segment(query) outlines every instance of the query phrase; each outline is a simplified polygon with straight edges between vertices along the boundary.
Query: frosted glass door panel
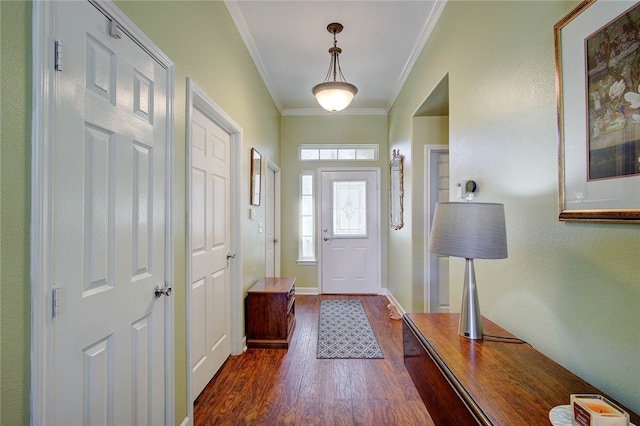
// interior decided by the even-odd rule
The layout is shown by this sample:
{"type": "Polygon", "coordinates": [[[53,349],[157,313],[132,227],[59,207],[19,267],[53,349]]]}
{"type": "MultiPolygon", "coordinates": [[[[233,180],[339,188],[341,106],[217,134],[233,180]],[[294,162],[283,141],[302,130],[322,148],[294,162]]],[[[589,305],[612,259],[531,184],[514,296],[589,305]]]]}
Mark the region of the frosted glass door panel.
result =
{"type": "Polygon", "coordinates": [[[367,230],[367,185],[366,181],[334,181],[332,186],[333,204],[333,237],[348,236],[352,237],[361,236],[366,237],[368,233],[367,230]]]}

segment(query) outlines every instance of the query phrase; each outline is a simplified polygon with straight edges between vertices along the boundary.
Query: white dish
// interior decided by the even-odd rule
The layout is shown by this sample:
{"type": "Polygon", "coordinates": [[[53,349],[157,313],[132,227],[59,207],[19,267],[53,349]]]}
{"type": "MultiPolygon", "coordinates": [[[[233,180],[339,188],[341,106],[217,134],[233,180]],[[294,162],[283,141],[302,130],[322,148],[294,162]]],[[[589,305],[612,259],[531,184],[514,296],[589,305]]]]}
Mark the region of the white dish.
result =
{"type": "MultiPolygon", "coordinates": [[[[571,405],[561,405],[555,407],[550,410],[549,414],[549,418],[553,426],[573,426],[577,425],[573,422],[573,417],[571,411],[571,405]]],[[[629,426],[635,426],[632,422],[629,426]]]]}

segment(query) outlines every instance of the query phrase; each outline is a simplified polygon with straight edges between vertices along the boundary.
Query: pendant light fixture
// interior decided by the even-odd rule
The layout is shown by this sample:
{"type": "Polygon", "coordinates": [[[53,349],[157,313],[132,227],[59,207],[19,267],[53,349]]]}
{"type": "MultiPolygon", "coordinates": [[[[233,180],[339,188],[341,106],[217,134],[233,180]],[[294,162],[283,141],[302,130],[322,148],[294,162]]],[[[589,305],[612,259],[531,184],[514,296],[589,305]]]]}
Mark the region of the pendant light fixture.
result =
{"type": "Polygon", "coordinates": [[[333,46],[328,50],[331,56],[330,66],[324,81],[316,85],[312,88],[312,92],[321,106],[328,111],[333,112],[341,111],[349,105],[358,90],[356,86],[347,82],[342,73],[339,60],[339,55],[343,50],[337,46],[336,34],[343,30],[343,26],[339,23],[332,23],[327,26],[327,30],[333,34],[333,46]]]}

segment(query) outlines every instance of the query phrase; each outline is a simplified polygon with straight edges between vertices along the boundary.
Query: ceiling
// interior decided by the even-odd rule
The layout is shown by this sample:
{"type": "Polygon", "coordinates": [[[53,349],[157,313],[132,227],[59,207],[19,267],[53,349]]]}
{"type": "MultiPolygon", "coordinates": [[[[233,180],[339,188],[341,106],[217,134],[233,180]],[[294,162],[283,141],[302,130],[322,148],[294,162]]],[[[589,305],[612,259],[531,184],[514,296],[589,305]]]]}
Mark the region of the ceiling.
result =
{"type": "Polygon", "coordinates": [[[347,81],[358,87],[358,92],[350,106],[339,114],[387,114],[424,45],[447,0],[362,0],[324,1],[302,0],[225,0],[226,6],[257,68],[279,111],[284,115],[306,115],[328,113],[320,108],[311,92],[313,86],[323,81],[329,67],[330,57],[328,50],[333,44],[333,35],[326,30],[328,23],[339,22],[345,29],[336,36],[338,45],[343,51],[340,57],[341,68],[347,81]]]}

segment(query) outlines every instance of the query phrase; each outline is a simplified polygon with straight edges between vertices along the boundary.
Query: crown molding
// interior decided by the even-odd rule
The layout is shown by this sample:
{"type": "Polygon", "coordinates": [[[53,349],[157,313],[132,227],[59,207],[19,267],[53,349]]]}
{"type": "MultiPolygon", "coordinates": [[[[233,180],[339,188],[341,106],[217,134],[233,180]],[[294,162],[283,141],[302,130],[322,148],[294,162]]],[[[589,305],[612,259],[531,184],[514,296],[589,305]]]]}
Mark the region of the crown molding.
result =
{"type": "Polygon", "coordinates": [[[282,110],[281,115],[284,116],[323,116],[338,115],[361,116],[387,116],[387,111],[382,108],[351,108],[347,107],[347,108],[336,113],[332,113],[321,108],[306,108],[286,109],[282,110]]]}
{"type": "Polygon", "coordinates": [[[401,73],[386,109],[390,110],[396,100],[412,69],[423,50],[425,45],[437,23],[440,16],[446,5],[448,0],[436,0],[435,4],[425,24],[408,60],[401,73]]]}
{"type": "Polygon", "coordinates": [[[278,97],[273,84],[259,54],[252,36],[249,30],[237,0],[224,0],[224,3],[234,23],[236,28],[244,43],[260,75],[279,112],[283,112],[281,101],[278,97]]]}

